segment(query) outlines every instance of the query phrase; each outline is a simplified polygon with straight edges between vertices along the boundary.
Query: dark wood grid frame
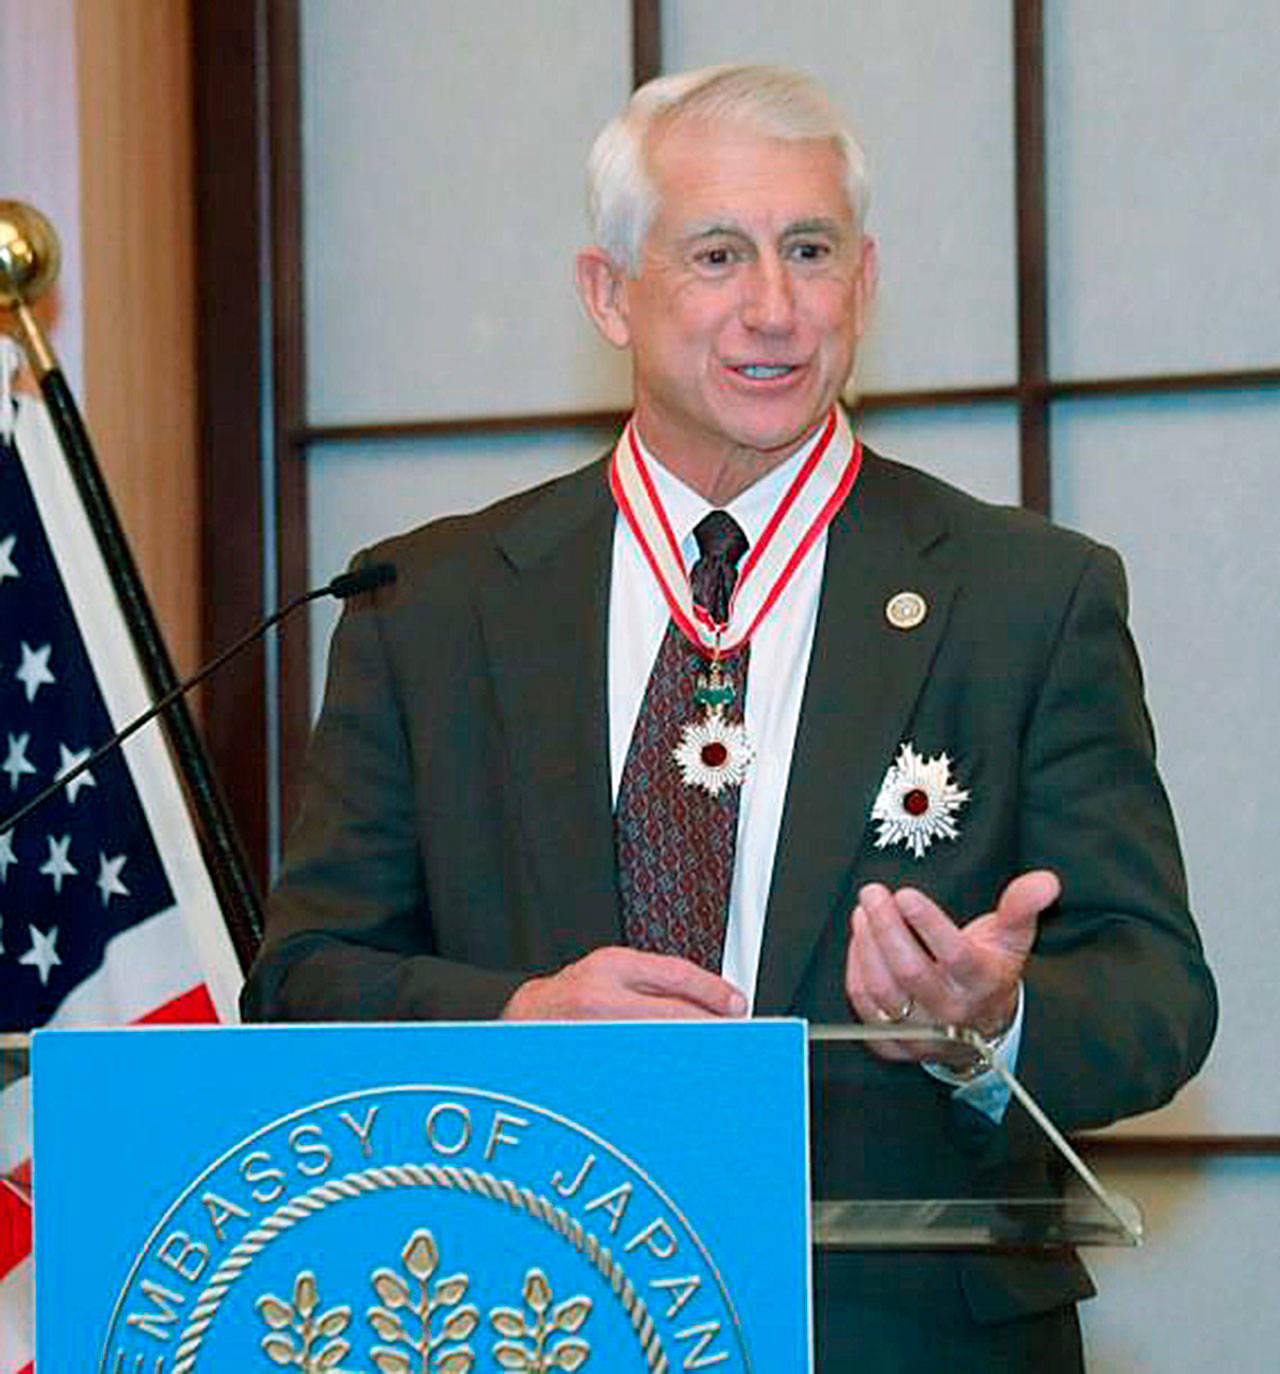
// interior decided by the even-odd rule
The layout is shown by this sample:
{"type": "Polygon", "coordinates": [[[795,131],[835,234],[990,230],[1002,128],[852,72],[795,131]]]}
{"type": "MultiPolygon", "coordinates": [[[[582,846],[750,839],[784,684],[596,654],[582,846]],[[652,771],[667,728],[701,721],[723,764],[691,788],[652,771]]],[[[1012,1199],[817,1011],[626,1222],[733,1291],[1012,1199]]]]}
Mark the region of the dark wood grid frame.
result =
{"type": "MultiPolygon", "coordinates": [[[[305,470],[301,464],[305,369],[302,296],[301,157],[298,0],[192,0],[193,59],[196,127],[197,341],[203,529],[203,655],[208,658],[259,617],[304,587],[307,577],[305,470]]],[[[281,792],[270,765],[265,651],[244,653],[212,679],[203,701],[208,744],[260,882],[267,880],[273,795],[281,792]]],[[[278,640],[283,728],[278,748],[280,777],[295,778],[307,731],[307,645],[305,617],[296,616],[278,640]]]]}
{"type": "MultiPolygon", "coordinates": [[[[204,527],[204,654],[213,655],[250,621],[307,586],[305,456],[316,445],[482,432],[617,427],[624,413],[601,410],[320,426],[306,424],[302,278],[299,0],[192,0],[196,102],[198,339],[204,527]]],[[[1049,412],[1053,400],[1276,388],[1280,385],[1280,368],[1052,381],[1048,371],[1048,333],[1043,0],[1011,0],[1011,37],[1015,68],[1015,130],[1018,374],[1009,385],[870,393],[859,399],[864,412],[995,404],[1017,407],[1021,503],[1048,515],[1051,487],[1049,412]]],[[[282,637],[275,707],[280,721],[277,777],[269,776],[265,658],[248,653],[213,680],[206,697],[207,739],[260,879],[270,871],[268,798],[276,794],[279,815],[289,816],[309,727],[307,624],[300,616],[282,637]]],[[[1131,1135],[1088,1140],[1091,1152],[1257,1155],[1280,1153],[1280,1135],[1131,1135]]],[[[661,71],[661,0],[632,0],[632,77],[638,85],[661,71]]]]}

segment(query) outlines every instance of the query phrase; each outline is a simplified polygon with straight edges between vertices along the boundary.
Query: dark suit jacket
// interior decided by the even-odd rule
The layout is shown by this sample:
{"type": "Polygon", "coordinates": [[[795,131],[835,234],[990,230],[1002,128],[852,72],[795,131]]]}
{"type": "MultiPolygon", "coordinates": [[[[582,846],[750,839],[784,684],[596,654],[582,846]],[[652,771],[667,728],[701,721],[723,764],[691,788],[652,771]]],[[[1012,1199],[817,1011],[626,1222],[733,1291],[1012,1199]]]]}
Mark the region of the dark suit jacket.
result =
{"type": "MultiPolygon", "coordinates": [[[[1215,992],[1188,909],[1174,825],[1156,771],[1138,664],[1126,628],[1124,575],[1114,553],[1024,513],[989,507],[915,471],[867,454],[855,491],[831,524],[823,591],[771,889],[756,997],[757,1013],[850,1020],[842,983],[849,909],[862,882],[914,883],[960,918],[988,910],[1011,875],[1034,866],[1054,869],[1064,882],[1061,902],[1044,917],[1028,971],[1019,1076],[1063,1128],[1094,1126],[1165,1102],[1203,1061],[1215,1026],[1215,992]],[[929,756],[946,750],[971,797],[959,814],[960,838],[936,842],[919,861],[903,848],[876,849],[868,813],[902,740],[929,756]],[[885,603],[904,588],[923,594],[929,611],[920,627],[904,632],[887,623],[885,603]]],[[[614,865],[606,710],[606,635],[614,512],[601,463],[469,517],[447,520],[386,543],[369,556],[397,564],[397,584],[347,608],[336,636],[300,814],[243,1005],[251,1018],[492,1018],[521,980],[622,940],[614,865]]],[[[1053,1172],[1035,1131],[1017,1107],[998,1128],[955,1104],[949,1092],[914,1066],[890,1066],[849,1047],[814,1052],[814,1188],[819,1196],[947,1195],[984,1188],[1042,1194],[1053,1172]]],[[[960,1284],[974,1317],[991,1322],[1057,1306],[1089,1291],[1082,1268],[1064,1258],[973,1257],[943,1264],[938,1284],[960,1284]]],[[[843,1286],[868,1282],[861,1260],[835,1258],[820,1271],[834,1305],[843,1286]]]]}

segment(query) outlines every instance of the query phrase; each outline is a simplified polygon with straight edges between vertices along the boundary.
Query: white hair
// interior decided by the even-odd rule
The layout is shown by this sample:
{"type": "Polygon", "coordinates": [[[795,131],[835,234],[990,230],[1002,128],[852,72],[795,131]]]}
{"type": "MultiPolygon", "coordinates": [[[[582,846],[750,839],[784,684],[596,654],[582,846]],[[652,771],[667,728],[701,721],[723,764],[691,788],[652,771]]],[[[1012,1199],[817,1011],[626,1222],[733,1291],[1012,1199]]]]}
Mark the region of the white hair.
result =
{"type": "Polygon", "coordinates": [[[764,135],[784,139],[833,139],[843,155],[850,207],[859,234],[869,205],[869,182],[865,155],[845,120],[825,92],[811,77],[784,67],[761,65],[714,66],[657,78],[636,89],[624,111],[605,126],[592,146],[587,165],[587,208],[594,240],[633,276],[638,274],[641,245],[657,210],[658,194],[646,163],[646,150],[656,127],[667,127],[684,118],[742,124],[764,135]]]}

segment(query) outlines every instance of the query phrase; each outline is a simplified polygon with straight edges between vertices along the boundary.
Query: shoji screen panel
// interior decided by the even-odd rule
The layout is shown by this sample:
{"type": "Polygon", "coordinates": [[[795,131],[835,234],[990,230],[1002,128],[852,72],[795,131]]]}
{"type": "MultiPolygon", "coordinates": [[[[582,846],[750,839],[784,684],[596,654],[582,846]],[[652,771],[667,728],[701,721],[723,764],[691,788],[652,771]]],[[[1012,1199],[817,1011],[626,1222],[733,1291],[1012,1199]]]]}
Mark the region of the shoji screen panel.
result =
{"type": "Polygon", "coordinates": [[[1174,7],[1154,0],[1076,0],[1046,7],[1046,76],[1050,231],[1050,356],[1055,380],[1280,366],[1280,264],[1275,227],[1280,220],[1280,6],[1255,0],[1180,0],[1174,7]]]}
{"type": "Polygon", "coordinates": [[[880,246],[881,282],[875,322],[859,369],[857,382],[864,391],[912,390],[1013,384],[1016,372],[1016,336],[1013,151],[1013,57],[1009,6],[985,0],[864,0],[852,5],[803,0],[735,9],[731,23],[720,0],[684,0],[664,6],[664,63],[669,70],[715,62],[748,60],[790,63],[817,76],[834,93],[867,148],[872,172],[872,207],[868,225],[880,246]]]}
{"type": "Polygon", "coordinates": [[[1280,908],[1280,883],[1275,864],[1280,812],[1271,788],[1280,776],[1280,688],[1277,684],[1277,647],[1280,643],[1280,578],[1277,574],[1275,468],[1280,445],[1280,395],[1273,391],[1134,400],[1061,402],[1053,409],[1054,505],[1060,519],[1122,549],[1130,577],[1133,627],[1142,651],[1164,775],[1179,819],[1193,900],[1224,1000],[1222,1022],[1209,1067],[1159,1125],[1185,1133],[1280,1133],[1280,1100],[1270,1088],[1277,1030],[1275,914],[1280,908]]]}
{"type": "MultiPolygon", "coordinates": [[[[631,8],[627,0],[480,0],[461,6],[426,5],[417,0],[381,0],[375,5],[326,0],[301,6],[304,240],[308,443],[306,449],[309,552],[313,582],[336,572],[358,547],[436,516],[471,509],[588,461],[609,441],[601,430],[562,428],[563,414],[625,408],[630,390],[626,362],[598,340],[577,303],[573,285],[573,251],[585,240],[584,163],[597,128],[623,103],[631,86],[631,8]],[[546,427],[504,429],[494,424],[511,415],[546,416],[546,427]],[[379,434],[379,426],[405,427],[410,433],[379,434]]],[[[312,708],[318,704],[334,608],[313,610],[311,648],[312,708]]]]}
{"type": "Polygon", "coordinates": [[[583,238],[583,164],[594,132],[624,100],[630,84],[629,7],[625,0],[474,0],[464,5],[423,4],[420,0],[329,1],[301,6],[308,421],[313,425],[502,415],[623,405],[627,393],[625,368],[591,336],[573,292],[572,251],[583,238]]]}

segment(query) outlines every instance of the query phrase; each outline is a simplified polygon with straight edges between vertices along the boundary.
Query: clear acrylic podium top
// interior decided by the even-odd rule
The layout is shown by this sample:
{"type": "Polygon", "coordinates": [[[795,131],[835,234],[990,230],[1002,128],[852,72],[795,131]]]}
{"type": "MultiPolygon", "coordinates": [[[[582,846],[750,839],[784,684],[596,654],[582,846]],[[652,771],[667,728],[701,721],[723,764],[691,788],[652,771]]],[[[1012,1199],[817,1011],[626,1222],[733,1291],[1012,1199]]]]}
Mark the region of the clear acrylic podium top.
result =
{"type": "MultiPolygon", "coordinates": [[[[961,1045],[979,1065],[997,1074],[1063,1162],[1070,1182],[1062,1194],[1040,1197],[817,1199],[813,1204],[814,1246],[834,1250],[942,1250],[1051,1249],[1082,1246],[1136,1246],[1143,1242],[1143,1218],[1134,1200],[1105,1188],[1016,1077],[997,1061],[992,1046],[974,1031],[957,1028],[911,1026],[911,1041],[933,1040],[952,1049],[961,1045]]],[[[810,1025],[810,1044],[905,1039],[901,1026],[827,1025],[810,1025]]]]}
{"type": "MultiPolygon", "coordinates": [[[[1047,1249],[1081,1246],[1135,1246],[1142,1242],[1143,1224],[1140,1209],[1131,1199],[1106,1189],[1013,1075],[996,1064],[987,1043],[970,1031],[912,1026],[911,1038],[964,1045],[1000,1075],[1069,1168],[1071,1184],[1062,1195],[1039,1198],[897,1198],[816,1200],[813,1206],[813,1237],[816,1247],[835,1250],[934,1250],[1047,1249]]],[[[28,1070],[28,1036],[0,1033],[0,1088],[21,1087],[28,1070]]],[[[810,1042],[855,1042],[902,1038],[901,1028],[851,1025],[810,1026],[810,1042]]],[[[0,1160],[11,1164],[25,1157],[30,1145],[30,1116],[15,1110],[0,1116],[0,1126],[9,1138],[0,1140],[0,1160]]],[[[21,1091],[5,1096],[22,1099],[21,1091]]]]}

